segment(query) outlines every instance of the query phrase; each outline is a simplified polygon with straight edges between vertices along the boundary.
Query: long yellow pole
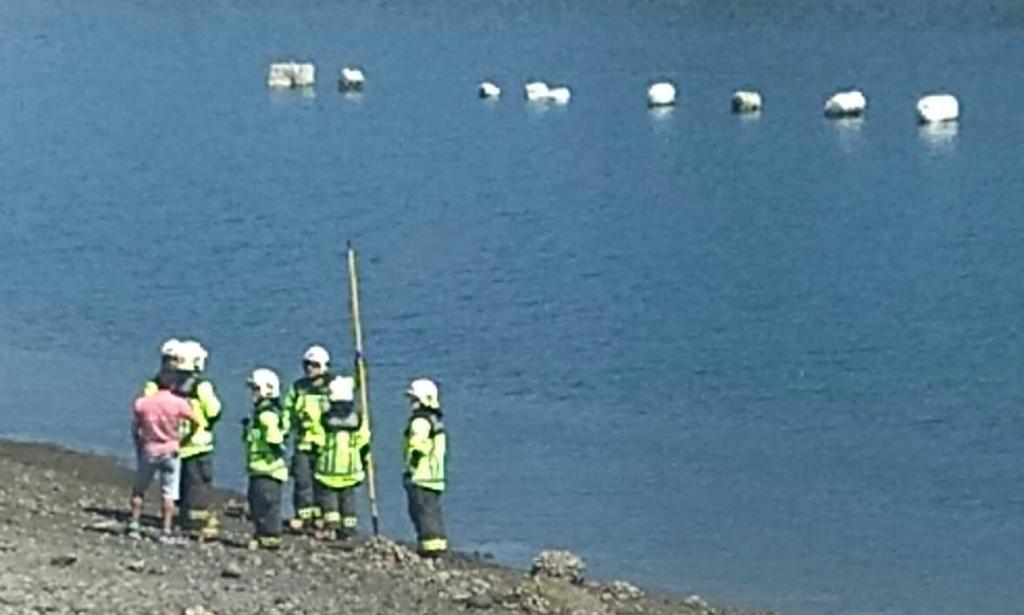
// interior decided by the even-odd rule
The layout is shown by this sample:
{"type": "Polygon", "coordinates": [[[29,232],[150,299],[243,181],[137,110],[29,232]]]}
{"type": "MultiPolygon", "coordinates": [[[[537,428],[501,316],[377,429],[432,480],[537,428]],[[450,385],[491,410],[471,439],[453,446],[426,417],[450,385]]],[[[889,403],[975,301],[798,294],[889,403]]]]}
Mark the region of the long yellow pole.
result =
{"type": "MultiPolygon", "coordinates": [[[[360,309],[358,273],[355,249],[349,242],[347,252],[349,278],[351,319],[355,349],[355,362],[359,396],[361,419],[369,427],[371,427],[366,364],[363,352],[363,342],[360,309]]],[[[367,473],[367,487],[371,513],[373,535],[379,535],[379,516],[377,504],[375,478],[375,469],[372,451],[366,457],[367,473]]]]}

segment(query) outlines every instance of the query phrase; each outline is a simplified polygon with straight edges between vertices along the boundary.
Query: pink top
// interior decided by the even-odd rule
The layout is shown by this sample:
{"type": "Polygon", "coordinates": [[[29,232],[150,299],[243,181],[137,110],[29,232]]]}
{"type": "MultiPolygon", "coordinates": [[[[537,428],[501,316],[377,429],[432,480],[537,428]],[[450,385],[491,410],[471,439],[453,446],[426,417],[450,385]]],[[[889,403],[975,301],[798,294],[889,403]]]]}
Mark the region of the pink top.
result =
{"type": "Polygon", "coordinates": [[[138,448],[150,459],[178,452],[180,445],[179,427],[181,422],[190,420],[192,416],[192,409],[188,401],[164,389],[153,395],[141,397],[135,401],[132,425],[132,433],[138,448]]]}

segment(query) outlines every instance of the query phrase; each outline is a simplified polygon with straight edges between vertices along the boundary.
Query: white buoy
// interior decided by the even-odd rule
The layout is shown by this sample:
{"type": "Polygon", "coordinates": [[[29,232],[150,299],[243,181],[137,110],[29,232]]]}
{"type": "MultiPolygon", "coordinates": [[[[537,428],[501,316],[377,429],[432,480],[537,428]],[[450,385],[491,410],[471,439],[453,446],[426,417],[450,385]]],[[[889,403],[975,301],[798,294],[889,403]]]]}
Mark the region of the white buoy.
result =
{"type": "Polygon", "coordinates": [[[532,102],[546,102],[549,98],[549,87],[545,82],[539,81],[533,81],[524,85],[524,95],[526,100],[532,102]]]}
{"type": "Polygon", "coordinates": [[[572,95],[570,89],[566,86],[558,86],[550,89],[548,93],[550,102],[557,105],[565,105],[569,103],[572,95]]]}
{"type": "Polygon", "coordinates": [[[647,94],[648,106],[652,107],[667,106],[675,105],[677,94],[676,87],[670,82],[665,81],[653,83],[648,87],[647,94]]]}
{"type": "Polygon", "coordinates": [[[267,84],[270,88],[279,89],[286,89],[291,88],[293,84],[291,74],[290,63],[272,63],[269,68],[267,80],[267,84]]]}
{"type": "Polygon", "coordinates": [[[501,88],[495,83],[488,81],[481,82],[478,87],[478,94],[480,98],[489,99],[494,99],[500,97],[501,93],[501,88]]]}
{"type": "Polygon", "coordinates": [[[284,89],[300,87],[312,87],[315,83],[315,65],[311,63],[289,62],[276,62],[271,64],[268,71],[267,83],[269,87],[276,89],[284,89]]]}
{"type": "Polygon", "coordinates": [[[293,79],[293,83],[294,87],[312,87],[315,83],[315,65],[311,63],[296,63],[293,79]]]}
{"type": "Polygon", "coordinates": [[[731,99],[731,105],[733,113],[752,113],[759,112],[762,108],[763,103],[761,93],[754,91],[740,90],[733,93],[731,99]]]}
{"type": "Polygon", "coordinates": [[[339,89],[343,91],[361,91],[365,82],[365,76],[362,70],[357,67],[345,66],[341,71],[338,83],[339,89]]]}
{"type": "Polygon", "coordinates": [[[831,118],[852,117],[858,117],[863,115],[867,105],[867,101],[865,96],[861,90],[850,90],[848,91],[841,91],[834,94],[827,100],[824,106],[824,112],[826,116],[831,118]]]}
{"type": "Polygon", "coordinates": [[[958,100],[955,96],[948,94],[936,94],[922,97],[917,102],[916,109],[919,120],[921,124],[948,122],[953,122],[958,120],[959,116],[959,104],[958,100]]]}

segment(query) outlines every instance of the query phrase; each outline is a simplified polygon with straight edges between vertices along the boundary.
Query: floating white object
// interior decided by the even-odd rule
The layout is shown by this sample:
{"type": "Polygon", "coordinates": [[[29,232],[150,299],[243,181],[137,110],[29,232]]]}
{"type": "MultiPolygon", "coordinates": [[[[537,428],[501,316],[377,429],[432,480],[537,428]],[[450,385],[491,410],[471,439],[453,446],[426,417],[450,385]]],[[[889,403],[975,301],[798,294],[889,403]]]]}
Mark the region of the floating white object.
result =
{"type": "Polygon", "coordinates": [[[752,113],[760,111],[763,103],[761,93],[754,91],[739,90],[733,93],[731,100],[732,111],[735,113],[752,113]]]}
{"type": "Polygon", "coordinates": [[[550,102],[559,105],[563,105],[568,104],[571,98],[571,90],[566,86],[558,86],[550,89],[548,93],[550,102]]]}
{"type": "Polygon", "coordinates": [[[947,94],[926,95],[919,99],[916,106],[917,114],[920,122],[925,124],[930,123],[950,122],[957,121],[959,116],[959,104],[958,100],[955,96],[947,94]]]}
{"type": "Polygon", "coordinates": [[[666,106],[670,106],[675,104],[677,95],[676,87],[670,81],[652,83],[647,90],[647,98],[649,107],[666,106]]]}
{"type": "Polygon", "coordinates": [[[296,65],[293,77],[293,81],[294,87],[309,87],[315,85],[315,66],[311,63],[300,63],[296,65]]]}
{"type": "Polygon", "coordinates": [[[500,97],[501,89],[497,84],[489,81],[483,81],[478,87],[478,94],[480,98],[484,98],[491,99],[500,97]]]}
{"type": "Polygon", "coordinates": [[[866,109],[867,101],[865,96],[861,90],[850,90],[834,93],[826,102],[824,108],[824,112],[827,117],[835,118],[844,117],[858,117],[862,115],[866,109]]]}
{"type": "Polygon", "coordinates": [[[315,65],[311,63],[289,62],[276,62],[271,64],[268,71],[267,83],[269,87],[277,89],[284,89],[300,87],[309,87],[315,85],[315,65]]]}
{"type": "Polygon", "coordinates": [[[539,81],[528,82],[524,87],[524,95],[527,101],[536,102],[546,102],[549,98],[549,87],[545,82],[539,81]]]}
{"type": "Polygon", "coordinates": [[[361,91],[365,82],[365,76],[362,70],[357,67],[344,67],[341,71],[338,84],[341,91],[361,91]]]}

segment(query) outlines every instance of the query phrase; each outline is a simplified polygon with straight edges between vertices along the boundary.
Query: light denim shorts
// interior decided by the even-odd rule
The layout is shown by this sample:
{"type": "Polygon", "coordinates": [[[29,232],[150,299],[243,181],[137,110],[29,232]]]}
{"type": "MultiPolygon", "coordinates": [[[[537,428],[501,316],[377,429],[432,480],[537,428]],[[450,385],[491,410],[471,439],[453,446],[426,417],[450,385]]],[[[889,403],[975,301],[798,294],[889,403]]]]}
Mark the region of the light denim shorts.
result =
{"type": "Polygon", "coordinates": [[[142,496],[156,475],[159,483],[162,497],[166,499],[178,500],[181,465],[180,459],[176,453],[150,459],[144,453],[139,453],[137,457],[137,470],[135,476],[132,493],[136,496],[142,496]]]}

